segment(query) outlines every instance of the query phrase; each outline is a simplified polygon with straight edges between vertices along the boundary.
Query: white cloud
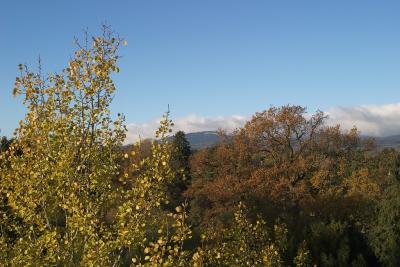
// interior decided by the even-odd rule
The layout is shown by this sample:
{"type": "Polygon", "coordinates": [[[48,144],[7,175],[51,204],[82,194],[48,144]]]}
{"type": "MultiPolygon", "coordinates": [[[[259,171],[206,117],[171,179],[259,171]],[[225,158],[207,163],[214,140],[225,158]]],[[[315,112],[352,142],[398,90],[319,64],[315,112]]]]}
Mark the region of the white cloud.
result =
{"type": "MultiPolygon", "coordinates": [[[[382,136],[386,136],[400,134],[400,103],[395,104],[373,105],[364,105],[349,107],[336,107],[329,109],[326,113],[329,117],[327,123],[331,125],[340,124],[343,129],[349,129],[356,125],[363,135],[382,136]]],[[[208,117],[204,117],[196,115],[189,115],[184,117],[173,119],[175,124],[174,131],[182,130],[187,133],[205,131],[212,131],[222,129],[230,132],[244,125],[246,121],[250,119],[250,116],[236,115],[230,116],[208,117]]],[[[140,124],[132,123],[128,124],[128,134],[126,142],[131,143],[140,139],[150,138],[154,137],[154,131],[158,128],[160,119],[140,124]]]]}
{"type": "Polygon", "coordinates": [[[382,136],[386,136],[400,134],[400,102],[395,104],[371,105],[363,105],[351,107],[334,107],[326,112],[329,116],[328,123],[333,124],[340,124],[345,129],[349,129],[356,126],[363,135],[382,136]]]}
{"type": "MultiPolygon", "coordinates": [[[[189,115],[184,117],[174,119],[172,118],[175,125],[174,127],[174,131],[181,130],[187,133],[205,131],[214,131],[220,129],[230,132],[244,125],[244,124],[249,118],[249,116],[235,115],[232,116],[204,117],[196,115],[189,115]]],[[[140,124],[131,123],[127,125],[128,129],[128,133],[126,143],[131,143],[136,141],[140,139],[150,138],[154,137],[155,130],[158,128],[160,119],[146,123],[140,124]]]]}

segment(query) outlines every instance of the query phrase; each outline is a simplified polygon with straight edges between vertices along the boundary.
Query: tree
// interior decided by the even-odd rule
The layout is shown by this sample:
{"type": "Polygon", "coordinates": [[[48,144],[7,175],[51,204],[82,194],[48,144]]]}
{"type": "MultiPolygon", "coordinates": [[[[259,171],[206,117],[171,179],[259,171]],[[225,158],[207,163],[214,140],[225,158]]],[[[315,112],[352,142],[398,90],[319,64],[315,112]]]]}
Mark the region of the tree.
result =
{"type": "Polygon", "coordinates": [[[253,223],[249,220],[245,212],[246,208],[241,201],[236,208],[234,213],[234,217],[229,226],[219,229],[208,229],[202,236],[202,245],[193,256],[193,261],[195,266],[263,266],[272,267],[287,266],[293,263],[297,266],[311,266],[311,261],[304,241],[301,245],[295,258],[285,262],[283,255],[287,248],[288,233],[285,224],[276,224],[269,228],[267,227],[265,221],[261,218],[257,218],[253,223]]]}
{"type": "Polygon", "coordinates": [[[357,129],[342,131],[339,126],[325,126],[323,112],[308,115],[304,106],[274,107],[254,115],[252,119],[217,146],[199,151],[192,155],[189,143],[182,131],[170,138],[172,122],[167,111],[153,140],[139,142],[127,148],[122,146],[126,131],[122,114],[113,119],[109,108],[116,88],[111,78],[113,72],[118,72],[118,48],[123,41],[105,26],[101,35],[96,37],[86,35],[83,43],[76,41],[77,50],[65,70],[45,77],[20,64],[21,76],[17,78],[14,93],[23,96],[27,112],[12,140],[1,138],[0,163],[0,265],[9,266],[65,266],[291,266],[309,266],[313,264],[324,266],[355,266],[378,265],[377,257],[382,265],[397,266],[400,243],[399,215],[400,159],[396,150],[377,151],[360,137],[357,129]],[[189,221],[195,223],[194,239],[189,221]],[[184,197],[190,198],[189,206],[184,197]]]}
{"type": "Polygon", "coordinates": [[[186,134],[182,131],[178,131],[173,137],[172,145],[173,149],[172,159],[173,163],[172,166],[177,167],[175,168],[184,170],[184,171],[187,176],[190,172],[189,162],[189,158],[191,154],[191,149],[189,141],[186,138],[186,134]]]}
{"type": "Polygon", "coordinates": [[[399,257],[400,253],[400,194],[399,196],[400,188],[400,155],[397,155],[396,164],[393,170],[388,173],[390,182],[384,191],[377,207],[376,219],[372,223],[372,227],[369,233],[370,242],[373,250],[382,263],[387,266],[400,266],[400,261],[399,257]]]}
{"type": "Polygon", "coordinates": [[[190,143],[188,141],[184,132],[179,130],[173,137],[172,144],[171,167],[176,174],[173,181],[169,185],[167,190],[171,201],[169,205],[170,208],[173,208],[181,204],[185,201],[183,194],[187,189],[190,182],[190,171],[189,160],[191,153],[190,143]]]}
{"type": "Polygon", "coordinates": [[[7,139],[7,137],[3,136],[2,138],[1,136],[0,143],[0,153],[5,152],[10,146],[13,140],[11,139],[7,139]]]}
{"type": "Polygon", "coordinates": [[[104,241],[108,228],[101,219],[104,215],[112,197],[113,179],[116,175],[116,161],[120,154],[119,149],[125,136],[125,129],[121,115],[114,122],[109,115],[109,107],[115,88],[110,76],[113,71],[118,71],[116,64],[119,58],[117,51],[121,40],[112,36],[112,32],[104,26],[103,36],[90,38],[87,34],[84,45],[76,42],[78,49],[66,68],[59,74],[51,74],[45,78],[39,73],[31,72],[26,66],[20,65],[21,76],[17,78],[14,94],[23,96],[28,112],[17,130],[15,141],[10,148],[10,167],[2,172],[0,189],[6,196],[6,202],[20,222],[14,226],[14,236],[1,235],[7,239],[9,248],[7,252],[12,264],[23,265],[34,262],[39,265],[45,265],[59,263],[98,263],[106,260],[103,251],[107,249],[104,241]],[[22,151],[22,155],[18,155],[17,149],[22,151]],[[89,45],[90,40],[94,45],[89,45]]]}
{"type": "Polygon", "coordinates": [[[289,259],[296,254],[299,244],[305,240],[310,247],[310,255],[321,256],[322,246],[315,245],[326,241],[325,237],[309,228],[314,225],[320,225],[321,229],[333,221],[346,226],[342,234],[342,239],[354,244],[362,244],[351,248],[350,256],[342,261],[350,265],[357,258],[361,259],[358,254],[367,259],[370,251],[360,249],[366,247],[362,232],[365,228],[376,198],[380,191],[380,181],[374,177],[374,171],[371,162],[375,161],[370,145],[361,139],[356,129],[342,131],[339,126],[326,126],[324,122],[326,117],[322,112],[309,115],[304,107],[296,106],[271,107],[255,115],[243,128],[237,130],[230,139],[214,148],[200,151],[193,155],[191,162],[192,176],[192,183],[186,194],[190,199],[192,211],[190,217],[200,229],[208,226],[222,228],[230,223],[237,203],[245,203],[249,210],[249,216],[254,219],[258,214],[272,222],[283,221],[291,234],[291,241],[287,255],[289,259]]]}
{"type": "MultiPolygon", "coordinates": [[[[174,265],[186,259],[182,243],[191,236],[190,230],[185,222],[185,210],[180,206],[168,215],[160,206],[168,200],[166,189],[175,176],[170,166],[171,146],[167,141],[171,125],[169,118],[165,116],[155,136],[160,140],[151,143],[151,153],[136,164],[132,164],[132,171],[141,170],[134,181],[128,180],[129,172],[120,173],[120,161],[130,157],[120,152],[126,129],[120,114],[115,121],[111,117],[109,108],[115,89],[111,74],[117,70],[118,49],[122,41],[104,25],[102,35],[90,38],[87,34],[83,44],[76,41],[78,48],[68,65],[60,74],[51,74],[45,78],[39,73],[30,72],[27,67],[20,65],[21,76],[17,78],[14,93],[23,95],[28,112],[16,132],[15,140],[9,148],[7,164],[1,162],[0,177],[1,214],[0,219],[0,265],[25,266],[67,265],[110,266],[129,264],[137,265],[170,263],[174,265]]],[[[136,144],[133,151],[140,149],[140,144],[136,144]]]]}

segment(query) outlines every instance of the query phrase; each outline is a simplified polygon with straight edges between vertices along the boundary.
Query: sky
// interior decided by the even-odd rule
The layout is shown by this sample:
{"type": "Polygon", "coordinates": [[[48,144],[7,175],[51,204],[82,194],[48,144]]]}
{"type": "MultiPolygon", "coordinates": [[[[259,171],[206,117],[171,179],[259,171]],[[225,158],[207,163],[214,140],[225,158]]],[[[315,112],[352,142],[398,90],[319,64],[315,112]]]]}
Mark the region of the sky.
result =
{"type": "Polygon", "coordinates": [[[128,41],[128,46],[121,48],[120,73],[114,76],[118,87],[111,110],[125,114],[131,140],[141,131],[144,136],[154,129],[157,120],[170,106],[172,119],[176,120],[179,127],[187,131],[208,130],[239,127],[251,114],[268,108],[272,105],[296,104],[306,106],[310,112],[320,109],[331,115],[331,120],[341,122],[346,125],[360,124],[365,133],[380,135],[400,133],[400,1],[339,0],[331,1],[285,0],[279,1],[211,0],[193,1],[189,0],[95,1],[27,1],[3,0],[0,9],[0,135],[11,135],[25,111],[20,99],[14,99],[11,94],[19,63],[25,63],[35,69],[38,57],[42,58],[44,72],[55,72],[65,67],[75,48],[72,41],[74,37],[82,37],[85,29],[94,34],[99,33],[101,23],[106,23],[128,41]]]}

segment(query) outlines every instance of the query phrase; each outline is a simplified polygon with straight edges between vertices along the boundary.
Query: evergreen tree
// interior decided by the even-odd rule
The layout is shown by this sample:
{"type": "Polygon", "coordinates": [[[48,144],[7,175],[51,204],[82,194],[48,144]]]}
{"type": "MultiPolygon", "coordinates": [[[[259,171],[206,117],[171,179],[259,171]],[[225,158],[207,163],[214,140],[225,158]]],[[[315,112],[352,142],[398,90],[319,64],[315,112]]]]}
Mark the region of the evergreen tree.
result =
{"type": "Polygon", "coordinates": [[[6,139],[8,138],[4,136],[0,138],[0,153],[7,150],[10,146],[13,140],[11,139],[6,139]]]}
{"type": "Polygon", "coordinates": [[[182,174],[188,175],[190,171],[189,164],[189,160],[191,153],[191,149],[189,141],[186,139],[186,135],[183,131],[179,131],[173,136],[172,147],[173,145],[172,162],[172,166],[176,168],[177,169],[181,169],[185,172],[182,174]]]}
{"type": "Polygon", "coordinates": [[[395,171],[389,173],[390,184],[388,186],[384,191],[382,200],[378,203],[376,220],[374,222],[371,230],[369,234],[370,236],[370,243],[376,255],[383,264],[387,266],[400,266],[400,187],[400,154],[399,154],[396,161],[395,171]]]}
{"type": "Polygon", "coordinates": [[[185,133],[182,131],[178,131],[173,137],[172,144],[171,167],[176,174],[174,179],[172,183],[168,186],[168,192],[171,203],[170,202],[169,207],[173,208],[181,204],[185,201],[182,194],[186,191],[188,186],[190,182],[190,168],[189,161],[191,154],[191,149],[190,144],[186,137],[185,133]]]}

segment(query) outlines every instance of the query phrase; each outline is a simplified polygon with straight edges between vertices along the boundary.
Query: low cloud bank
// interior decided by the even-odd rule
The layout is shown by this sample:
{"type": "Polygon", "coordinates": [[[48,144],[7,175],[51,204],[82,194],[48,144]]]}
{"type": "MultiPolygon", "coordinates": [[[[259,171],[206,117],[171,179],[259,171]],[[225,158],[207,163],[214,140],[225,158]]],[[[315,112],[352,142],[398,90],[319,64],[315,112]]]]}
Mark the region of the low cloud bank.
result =
{"type": "MultiPolygon", "coordinates": [[[[214,131],[220,129],[230,132],[244,125],[246,121],[250,119],[250,116],[235,115],[231,116],[205,117],[200,116],[196,115],[189,115],[184,117],[178,118],[173,118],[174,126],[175,131],[181,130],[187,133],[195,132],[208,131],[214,131]]],[[[158,119],[153,121],[141,124],[131,123],[127,125],[128,133],[126,143],[132,143],[140,139],[153,138],[155,131],[159,125],[160,119],[158,119]]]]}
{"type": "Polygon", "coordinates": [[[362,135],[379,136],[387,136],[400,134],[400,102],[395,104],[371,105],[363,105],[351,107],[334,107],[325,113],[329,116],[328,123],[331,124],[340,124],[343,129],[350,129],[355,125],[362,135]]]}
{"type": "MultiPolygon", "coordinates": [[[[325,112],[329,117],[327,123],[330,125],[340,124],[343,129],[349,129],[356,126],[363,135],[378,136],[386,136],[400,134],[400,103],[395,104],[373,105],[364,105],[349,107],[335,107],[330,109],[325,112]]],[[[174,130],[182,130],[187,133],[205,131],[214,131],[220,129],[230,132],[244,125],[250,118],[250,116],[236,115],[230,116],[206,117],[195,115],[190,115],[183,117],[174,119],[174,130]]],[[[132,123],[128,124],[128,134],[126,143],[132,143],[140,139],[152,138],[159,124],[159,119],[145,123],[139,124],[132,123]]]]}

